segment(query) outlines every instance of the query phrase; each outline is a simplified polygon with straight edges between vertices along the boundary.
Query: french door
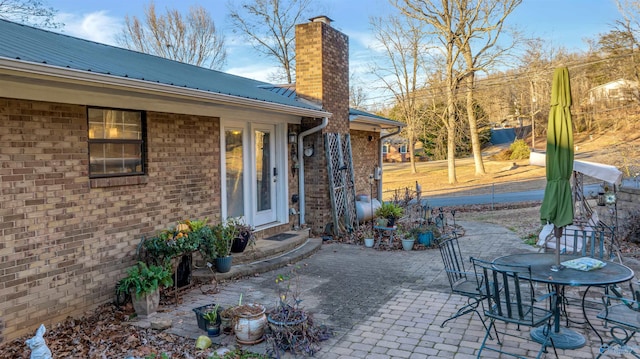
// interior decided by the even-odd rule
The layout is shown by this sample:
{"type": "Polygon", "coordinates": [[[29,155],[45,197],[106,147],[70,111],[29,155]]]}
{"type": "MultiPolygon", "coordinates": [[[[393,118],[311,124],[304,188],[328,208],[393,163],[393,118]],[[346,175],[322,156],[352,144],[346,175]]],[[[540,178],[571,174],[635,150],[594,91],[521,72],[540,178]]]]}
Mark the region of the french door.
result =
{"type": "Polygon", "coordinates": [[[253,159],[254,159],[251,178],[254,196],[252,203],[252,207],[255,225],[265,224],[276,221],[277,217],[276,206],[276,193],[278,177],[277,168],[275,162],[275,128],[271,125],[252,125],[252,134],[251,138],[253,147],[253,159]]]}
{"type": "Polygon", "coordinates": [[[249,123],[242,126],[228,126],[224,128],[223,148],[225,161],[223,174],[225,179],[226,205],[226,217],[242,217],[250,224],[256,227],[274,222],[278,219],[277,204],[277,196],[279,175],[276,157],[276,130],[274,125],[249,123]]]}

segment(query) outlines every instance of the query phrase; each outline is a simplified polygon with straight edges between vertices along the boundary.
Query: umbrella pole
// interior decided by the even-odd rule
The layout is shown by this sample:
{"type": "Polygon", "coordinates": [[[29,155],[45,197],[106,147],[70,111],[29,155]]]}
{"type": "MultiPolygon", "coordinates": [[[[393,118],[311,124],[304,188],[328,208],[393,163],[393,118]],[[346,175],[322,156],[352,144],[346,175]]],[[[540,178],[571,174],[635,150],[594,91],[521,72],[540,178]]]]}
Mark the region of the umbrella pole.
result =
{"type": "Polygon", "coordinates": [[[552,271],[558,271],[564,267],[560,264],[560,246],[563,229],[563,227],[556,227],[554,224],[554,235],[556,240],[555,253],[555,263],[551,268],[552,271]]]}

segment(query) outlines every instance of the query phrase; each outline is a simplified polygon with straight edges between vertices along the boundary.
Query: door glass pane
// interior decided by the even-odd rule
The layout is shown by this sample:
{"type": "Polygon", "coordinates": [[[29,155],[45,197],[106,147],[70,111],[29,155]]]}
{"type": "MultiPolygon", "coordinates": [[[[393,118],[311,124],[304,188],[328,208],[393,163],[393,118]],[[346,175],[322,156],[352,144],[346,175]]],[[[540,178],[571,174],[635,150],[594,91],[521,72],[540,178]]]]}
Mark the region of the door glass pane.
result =
{"type": "Polygon", "coordinates": [[[225,149],[227,204],[227,217],[239,217],[244,215],[243,180],[243,155],[242,130],[225,130],[225,149]]]}
{"type": "Polygon", "coordinates": [[[271,174],[272,166],[270,162],[270,133],[265,131],[255,130],[256,152],[256,166],[257,210],[262,211],[271,209],[271,174]]]}

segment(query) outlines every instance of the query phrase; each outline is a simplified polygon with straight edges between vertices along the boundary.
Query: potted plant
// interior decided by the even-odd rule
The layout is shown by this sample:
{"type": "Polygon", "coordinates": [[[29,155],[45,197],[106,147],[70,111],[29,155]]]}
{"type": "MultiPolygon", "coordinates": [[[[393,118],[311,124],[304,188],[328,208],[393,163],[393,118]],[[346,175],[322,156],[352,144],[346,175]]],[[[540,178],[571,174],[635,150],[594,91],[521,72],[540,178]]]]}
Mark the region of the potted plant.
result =
{"type": "Polygon", "coordinates": [[[408,232],[406,232],[402,231],[404,232],[399,232],[398,235],[400,236],[402,243],[403,250],[408,251],[412,250],[413,246],[415,243],[415,238],[408,232]]]}
{"type": "Polygon", "coordinates": [[[363,228],[362,235],[365,247],[369,248],[373,247],[375,243],[374,234],[373,230],[369,227],[367,226],[363,228]]]}
{"type": "Polygon", "coordinates": [[[231,251],[233,253],[241,253],[245,250],[248,245],[253,245],[255,241],[254,231],[253,227],[245,223],[242,219],[233,218],[228,221],[229,225],[234,226],[237,233],[235,237],[232,242],[231,251]]]}
{"type": "Polygon", "coordinates": [[[231,252],[232,240],[237,236],[236,228],[228,221],[219,224],[213,227],[212,228],[215,238],[214,244],[217,255],[215,259],[216,270],[221,273],[229,272],[232,262],[231,252]]]}
{"type": "Polygon", "coordinates": [[[156,262],[153,264],[160,264],[172,259],[181,257],[185,254],[190,254],[197,250],[200,242],[198,234],[200,229],[205,226],[207,219],[202,220],[186,220],[178,222],[174,228],[163,230],[153,237],[147,239],[142,243],[150,258],[156,262]]]}
{"type": "Polygon", "coordinates": [[[220,335],[221,321],[219,315],[219,304],[214,304],[216,305],[203,314],[203,318],[206,320],[205,325],[207,332],[208,336],[212,337],[216,337],[220,335]]]}
{"type": "Polygon", "coordinates": [[[208,225],[203,227],[198,231],[199,241],[198,251],[203,259],[207,264],[211,268],[215,262],[215,260],[218,256],[216,242],[217,239],[213,227],[208,225]]]}
{"type": "Polygon", "coordinates": [[[234,316],[235,306],[231,306],[229,307],[224,309],[220,311],[219,316],[219,317],[221,321],[221,330],[226,334],[231,334],[233,330],[233,322],[234,316]]]}
{"type": "Polygon", "coordinates": [[[241,295],[237,306],[233,307],[230,313],[232,317],[232,324],[236,339],[239,344],[251,345],[259,343],[264,340],[264,330],[267,322],[265,314],[266,310],[264,306],[256,303],[248,304],[242,304],[242,295],[241,295]]]}
{"type": "Polygon", "coordinates": [[[435,239],[440,236],[438,228],[432,224],[430,225],[422,225],[412,228],[410,232],[417,241],[418,243],[423,245],[427,247],[431,246],[431,245],[435,239]]]}
{"type": "Polygon", "coordinates": [[[300,298],[299,279],[296,267],[286,274],[278,274],[275,281],[277,286],[278,297],[276,306],[267,312],[267,321],[271,331],[268,335],[268,342],[272,352],[277,354],[276,357],[280,357],[280,353],[288,350],[294,354],[305,354],[312,355],[319,350],[319,341],[327,338],[331,336],[330,331],[324,326],[315,326],[311,314],[306,312],[301,305],[302,299],[300,298]]]}
{"type": "Polygon", "coordinates": [[[159,291],[160,287],[167,287],[173,285],[173,276],[167,265],[163,266],[149,265],[143,262],[139,262],[134,266],[130,267],[127,271],[127,276],[118,283],[117,292],[123,293],[130,292],[131,294],[133,306],[138,316],[145,317],[153,313],[157,310],[159,303],[159,291]]]}
{"type": "Polygon", "coordinates": [[[391,202],[386,202],[381,204],[381,206],[376,209],[375,214],[377,217],[386,218],[388,221],[387,226],[392,228],[395,224],[395,221],[402,216],[404,211],[403,208],[391,202]]]}

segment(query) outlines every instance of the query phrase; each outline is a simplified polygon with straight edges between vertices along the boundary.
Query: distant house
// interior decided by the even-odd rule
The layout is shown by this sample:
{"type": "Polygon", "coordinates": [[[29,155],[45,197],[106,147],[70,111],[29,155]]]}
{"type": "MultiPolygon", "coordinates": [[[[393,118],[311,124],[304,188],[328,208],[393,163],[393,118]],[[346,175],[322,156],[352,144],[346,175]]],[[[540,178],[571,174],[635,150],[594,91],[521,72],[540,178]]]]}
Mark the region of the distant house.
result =
{"type": "Polygon", "coordinates": [[[603,84],[590,89],[588,92],[588,101],[590,105],[603,104],[616,104],[632,102],[636,102],[640,100],[640,88],[637,82],[624,79],[620,79],[603,84]]]}
{"type": "Polygon", "coordinates": [[[241,217],[257,229],[261,237],[301,227],[320,234],[333,219],[329,177],[350,163],[357,193],[370,193],[369,175],[382,165],[380,136],[383,131],[398,129],[403,124],[349,108],[348,37],[332,28],[328,17],[319,17],[296,27],[297,81],[294,89],[275,85],[0,20],[0,199],[0,228],[3,240],[0,244],[0,342],[33,332],[39,323],[51,324],[113,299],[115,284],[135,259],[136,248],[141,240],[186,218],[208,218],[214,222],[230,217],[241,217]],[[332,166],[325,150],[325,140],[335,134],[349,140],[353,155],[332,166]]]}
{"type": "MultiPolygon", "coordinates": [[[[382,137],[382,150],[383,162],[393,163],[404,162],[410,162],[410,152],[408,140],[397,134],[389,134],[382,137]]],[[[420,141],[416,141],[414,148],[414,153],[416,161],[424,161],[428,159],[428,157],[424,149],[424,144],[420,141]]]]}

